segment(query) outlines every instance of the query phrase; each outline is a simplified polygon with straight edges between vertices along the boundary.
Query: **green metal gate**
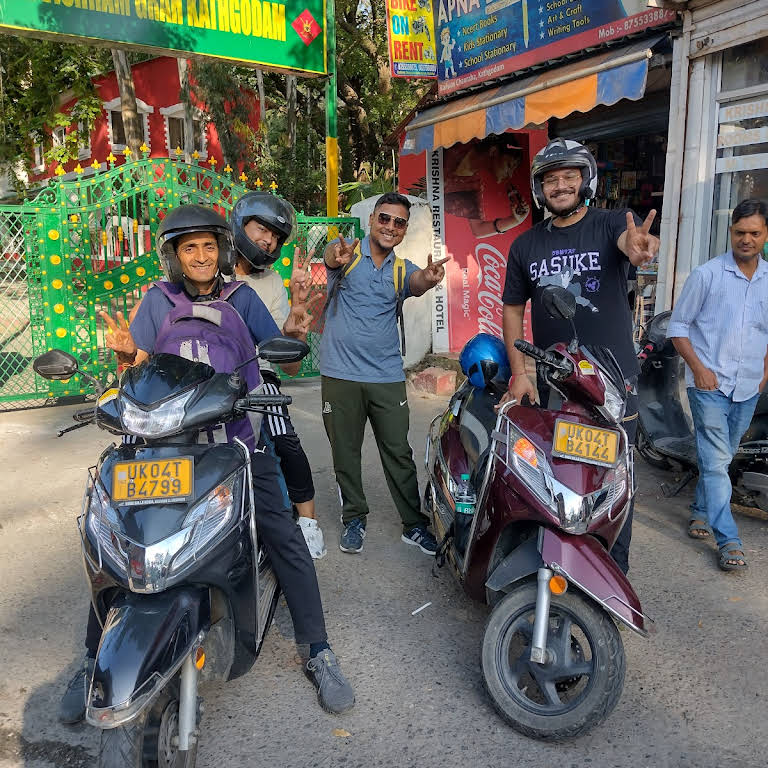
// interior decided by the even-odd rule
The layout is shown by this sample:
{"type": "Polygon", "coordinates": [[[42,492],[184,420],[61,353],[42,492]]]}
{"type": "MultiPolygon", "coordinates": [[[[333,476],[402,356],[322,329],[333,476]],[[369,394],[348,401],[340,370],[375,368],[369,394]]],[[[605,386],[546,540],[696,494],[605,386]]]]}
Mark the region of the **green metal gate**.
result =
{"type": "MultiPolygon", "coordinates": [[[[89,175],[79,172],[76,181],[53,181],[31,201],[19,206],[0,207],[0,410],[38,405],[91,395],[94,387],[79,375],[66,382],[48,382],[35,375],[30,364],[33,358],[51,348],[64,349],[79,358],[83,370],[103,381],[115,375],[115,358],[104,342],[105,326],[99,311],[129,313],[149,284],[160,277],[160,265],[153,246],[156,229],[169,209],[188,203],[208,204],[226,216],[247,187],[232,180],[230,167],[223,173],[168,158],[144,158],[115,167],[112,155],[108,169],[89,175]]],[[[318,250],[310,266],[316,291],[324,291],[325,271],[322,265],[322,250],[326,242],[340,232],[346,236],[361,236],[358,219],[330,219],[299,216],[298,245],[318,250]]],[[[299,376],[317,375],[319,328],[310,332],[311,353],[302,367],[299,376]]],[[[285,246],[276,266],[287,286],[292,269],[294,243],[285,246]]]]}

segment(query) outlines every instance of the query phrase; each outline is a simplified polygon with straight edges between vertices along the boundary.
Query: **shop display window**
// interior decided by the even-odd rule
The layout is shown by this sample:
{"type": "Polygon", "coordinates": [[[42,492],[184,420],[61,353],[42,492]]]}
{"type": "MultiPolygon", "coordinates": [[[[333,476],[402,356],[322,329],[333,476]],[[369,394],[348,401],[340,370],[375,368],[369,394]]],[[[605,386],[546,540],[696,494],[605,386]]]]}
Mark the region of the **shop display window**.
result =
{"type": "Polygon", "coordinates": [[[721,86],[718,96],[718,126],[712,225],[709,257],[713,258],[729,249],[729,231],[730,217],[734,207],[741,201],[748,198],[768,199],[768,39],[762,39],[723,52],[721,86]]]}

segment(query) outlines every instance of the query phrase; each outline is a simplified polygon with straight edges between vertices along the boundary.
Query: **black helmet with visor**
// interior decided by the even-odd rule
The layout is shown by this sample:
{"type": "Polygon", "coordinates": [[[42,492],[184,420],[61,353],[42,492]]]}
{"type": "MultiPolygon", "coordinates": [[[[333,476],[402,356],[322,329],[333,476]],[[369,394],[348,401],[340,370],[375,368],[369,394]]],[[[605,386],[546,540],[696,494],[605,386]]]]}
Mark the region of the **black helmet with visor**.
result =
{"type": "Polygon", "coordinates": [[[244,194],[233,207],[230,218],[236,250],[243,257],[256,269],[262,270],[272,265],[277,259],[284,244],[294,239],[296,235],[296,214],[292,205],[285,199],[267,192],[255,191],[244,194]],[[277,243],[273,252],[269,253],[251,240],[245,232],[245,228],[252,219],[276,233],[277,243]]]}
{"type": "Polygon", "coordinates": [[[169,282],[178,283],[183,282],[183,271],[176,252],[176,240],[183,235],[198,232],[212,233],[216,238],[218,246],[218,270],[223,275],[233,275],[236,258],[231,230],[225,218],[211,208],[196,204],[188,204],[168,211],[157,230],[156,237],[156,248],[164,274],[169,282]]]}
{"type": "Polygon", "coordinates": [[[582,177],[582,181],[579,190],[580,206],[584,201],[594,197],[597,189],[597,164],[592,154],[584,145],[572,140],[557,138],[548,143],[534,158],[531,170],[531,183],[533,199],[538,208],[545,207],[545,200],[542,187],[542,177],[549,171],[568,167],[580,169],[582,177]]]}

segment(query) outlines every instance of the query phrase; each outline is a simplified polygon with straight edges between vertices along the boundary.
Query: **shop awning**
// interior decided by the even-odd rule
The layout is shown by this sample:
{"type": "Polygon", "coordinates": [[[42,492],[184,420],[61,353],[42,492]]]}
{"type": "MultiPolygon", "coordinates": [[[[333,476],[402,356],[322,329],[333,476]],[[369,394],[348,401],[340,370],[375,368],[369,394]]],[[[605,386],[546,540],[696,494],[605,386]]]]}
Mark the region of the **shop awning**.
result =
{"type": "Polygon", "coordinates": [[[446,104],[437,105],[418,114],[407,127],[402,154],[416,154],[438,147],[446,147],[529,126],[542,124],[552,117],[561,118],[576,111],[587,112],[599,104],[613,104],[622,99],[638,100],[644,96],[649,61],[655,44],[662,40],[660,36],[617,48],[585,60],[561,66],[511,83],[477,92],[446,104]]]}

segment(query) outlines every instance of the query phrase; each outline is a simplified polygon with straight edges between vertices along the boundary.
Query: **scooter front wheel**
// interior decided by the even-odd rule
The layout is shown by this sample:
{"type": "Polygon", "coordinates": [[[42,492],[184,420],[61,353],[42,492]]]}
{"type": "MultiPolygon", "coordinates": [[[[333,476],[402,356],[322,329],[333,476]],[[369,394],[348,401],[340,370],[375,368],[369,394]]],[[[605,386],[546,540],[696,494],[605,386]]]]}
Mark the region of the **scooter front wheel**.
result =
{"type": "Polygon", "coordinates": [[[185,754],[177,750],[175,742],[178,736],[178,693],[176,685],[172,685],[168,691],[164,690],[158,697],[149,711],[141,717],[127,725],[101,731],[98,764],[98,768],[194,768],[196,763],[197,745],[193,744],[185,754]]]}
{"type": "Polygon", "coordinates": [[[499,714],[515,729],[527,736],[543,740],[555,741],[578,737],[605,720],[620,699],[625,673],[625,654],[620,636],[612,618],[575,589],[558,596],[552,594],[547,641],[548,661],[544,664],[532,663],[530,656],[536,601],[536,584],[526,583],[509,594],[497,604],[487,622],[482,648],[481,663],[486,688],[499,714]]]}

